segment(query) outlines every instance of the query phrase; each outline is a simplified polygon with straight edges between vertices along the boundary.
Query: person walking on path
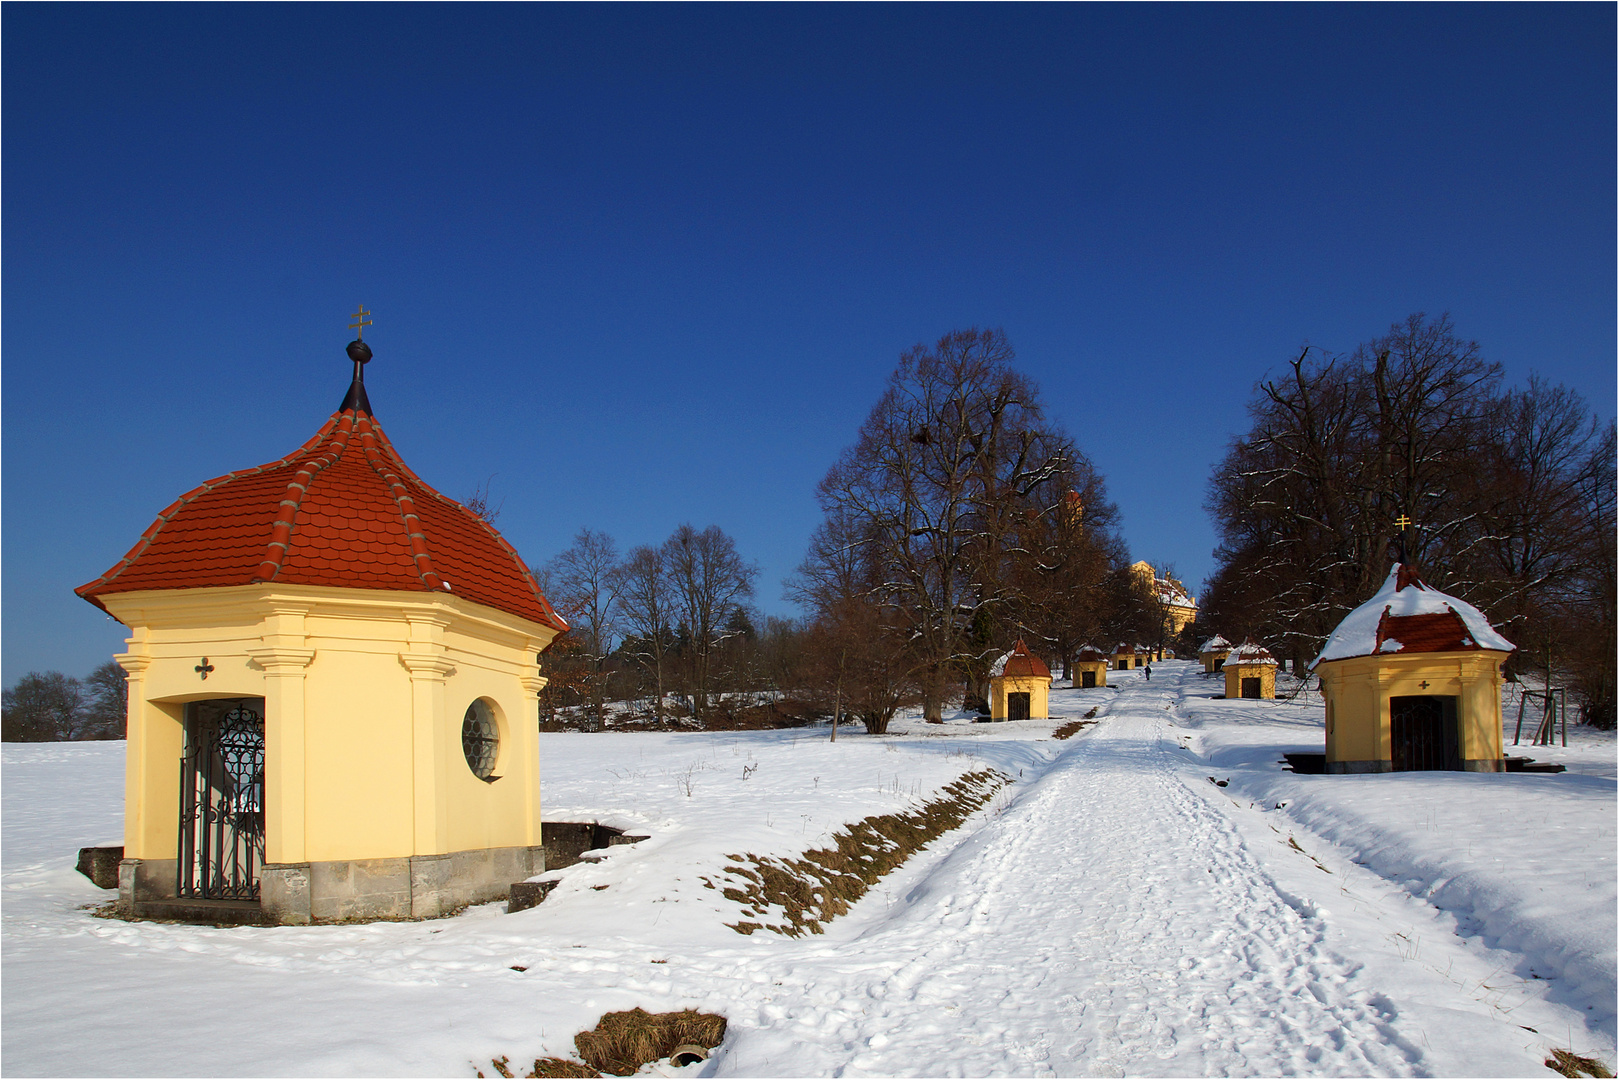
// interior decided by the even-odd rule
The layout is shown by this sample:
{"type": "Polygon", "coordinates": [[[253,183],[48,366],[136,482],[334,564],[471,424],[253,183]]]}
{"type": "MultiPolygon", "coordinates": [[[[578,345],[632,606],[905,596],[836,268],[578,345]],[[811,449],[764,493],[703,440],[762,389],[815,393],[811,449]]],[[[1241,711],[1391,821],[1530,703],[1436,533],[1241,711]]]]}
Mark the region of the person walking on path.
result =
{"type": "Polygon", "coordinates": [[[1146,680],[1150,681],[1152,673],[1152,669],[1150,663],[1145,665],[1144,671],[1146,680]]]}

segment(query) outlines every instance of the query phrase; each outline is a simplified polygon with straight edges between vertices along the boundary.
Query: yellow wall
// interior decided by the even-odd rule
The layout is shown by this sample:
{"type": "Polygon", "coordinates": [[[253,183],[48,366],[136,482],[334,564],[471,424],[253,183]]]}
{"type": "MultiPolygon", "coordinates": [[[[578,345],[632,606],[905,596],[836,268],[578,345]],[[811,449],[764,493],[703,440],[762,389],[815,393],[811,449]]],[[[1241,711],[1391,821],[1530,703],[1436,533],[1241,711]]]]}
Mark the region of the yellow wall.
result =
{"type": "Polygon", "coordinates": [[[1073,686],[1080,687],[1082,680],[1080,673],[1086,670],[1096,671],[1096,687],[1103,687],[1107,685],[1107,673],[1109,665],[1104,659],[1097,661],[1075,661],[1071,666],[1073,686]]]}
{"type": "Polygon", "coordinates": [[[1275,699],[1275,681],[1277,668],[1275,664],[1259,664],[1227,663],[1223,668],[1226,687],[1226,695],[1228,699],[1241,697],[1241,678],[1261,678],[1261,697],[1267,699],[1275,699]]]}
{"type": "Polygon", "coordinates": [[[1455,696],[1461,733],[1461,755],[1464,761],[1498,761],[1502,756],[1502,731],[1500,705],[1500,665],[1509,654],[1492,650],[1480,651],[1378,655],[1323,662],[1316,667],[1326,705],[1326,753],[1328,762],[1391,761],[1389,698],[1396,696],[1455,696]]]}
{"type": "Polygon", "coordinates": [[[1211,673],[1217,670],[1216,664],[1223,662],[1228,655],[1230,650],[1219,650],[1210,652],[1204,652],[1199,655],[1206,673],[1211,673]]]}
{"type": "Polygon", "coordinates": [[[268,585],[116,594],[102,598],[111,612],[132,629],[127,652],[117,658],[130,673],[130,719],[126,769],[125,855],[130,858],[167,859],[176,857],[179,773],[185,702],[220,697],[265,697],[266,757],[266,862],[281,863],[437,854],[487,847],[532,846],[541,843],[536,695],[544,683],[534,657],[556,635],[554,630],[459,598],[429,594],[268,585]],[[466,707],[477,697],[489,699],[501,732],[496,781],[488,784],[472,774],[461,749],[460,730],[466,707]],[[213,667],[205,681],[195,669],[204,655],[213,667]]]}
{"type": "Polygon", "coordinates": [[[990,679],[990,694],[991,716],[993,720],[1005,720],[1008,715],[1008,693],[1027,691],[1030,695],[1030,719],[1044,719],[1049,717],[1049,678],[1037,676],[1008,677],[1004,676],[990,679]]]}

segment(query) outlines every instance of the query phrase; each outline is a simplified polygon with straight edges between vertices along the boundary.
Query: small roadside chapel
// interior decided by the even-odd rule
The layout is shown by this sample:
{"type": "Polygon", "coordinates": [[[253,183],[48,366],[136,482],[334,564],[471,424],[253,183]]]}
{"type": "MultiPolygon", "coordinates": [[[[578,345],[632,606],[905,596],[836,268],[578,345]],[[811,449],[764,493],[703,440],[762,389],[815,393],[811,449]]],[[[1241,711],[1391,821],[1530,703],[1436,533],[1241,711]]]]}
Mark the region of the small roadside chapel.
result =
{"type": "MultiPolygon", "coordinates": [[[[119,872],[119,906],[125,914],[198,921],[276,924],[435,916],[505,896],[511,884],[544,869],[537,732],[540,653],[565,629],[520,557],[487,522],[426,484],[404,463],[373,415],[362,376],[372,350],[358,337],[347,346],[353,377],[338,409],[305,444],[281,459],[208,480],[165,507],[124,558],[76,593],[128,626],[127,651],[115,657],[129,674],[124,857],[119,872]]],[[[353,329],[369,325],[362,308],[353,329]]]]}
{"type": "Polygon", "coordinates": [[[1495,631],[1484,614],[1470,604],[1424,585],[1415,568],[1396,562],[1380,590],[1342,620],[1311,665],[1319,677],[1326,710],[1326,771],[1330,773],[1375,773],[1413,770],[1502,771],[1501,664],[1516,647],[1495,631]]]}
{"type": "Polygon", "coordinates": [[[1227,656],[1234,647],[1232,643],[1217,633],[1200,647],[1199,656],[1204,666],[1205,673],[1213,673],[1221,670],[1227,656]]]}
{"type": "Polygon", "coordinates": [[[1136,664],[1137,650],[1129,644],[1121,642],[1116,645],[1112,656],[1114,669],[1122,671],[1132,669],[1136,664]]]}
{"type": "Polygon", "coordinates": [[[1223,667],[1227,698],[1274,699],[1278,662],[1268,650],[1249,639],[1226,655],[1223,667]]]}
{"type": "Polygon", "coordinates": [[[1078,651],[1071,667],[1074,688],[1094,688],[1107,686],[1108,656],[1087,644],[1078,651]]]}
{"type": "Polygon", "coordinates": [[[1052,678],[1049,668],[1042,660],[1029,652],[1020,638],[1011,651],[998,658],[990,670],[991,721],[1045,719],[1049,717],[1049,691],[1052,678]]]}

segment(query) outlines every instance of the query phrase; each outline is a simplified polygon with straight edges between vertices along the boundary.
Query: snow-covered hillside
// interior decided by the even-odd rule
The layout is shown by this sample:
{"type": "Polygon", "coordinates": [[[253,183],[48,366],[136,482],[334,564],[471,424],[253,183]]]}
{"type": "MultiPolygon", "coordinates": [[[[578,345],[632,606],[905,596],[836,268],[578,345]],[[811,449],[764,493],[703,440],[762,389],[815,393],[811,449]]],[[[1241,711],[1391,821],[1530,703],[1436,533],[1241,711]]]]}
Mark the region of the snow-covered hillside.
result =
{"type": "Polygon", "coordinates": [[[1224,687],[1187,662],[1162,662],[1149,683],[1137,672],[1112,672],[1107,690],[1052,690],[1052,721],[931,726],[907,716],[885,737],[811,730],[731,734],[542,734],[545,818],[621,825],[652,838],[555,873],[562,883],[539,908],[511,915],[492,904],[443,921],[327,927],[219,929],[99,919],[86,910],[110,897],[72,870],[77,847],[118,841],[123,744],[6,745],[3,780],[3,1063],[5,1075],[470,1075],[494,1057],[572,1056],[572,1037],[608,1010],[702,1008],[731,1020],[722,1050],[686,1075],[1548,1075],[1540,1062],[1553,1045],[1613,1059],[1615,1046],[1615,740],[1579,729],[1568,749],[1530,748],[1532,757],[1567,762],[1567,774],[1295,776],[1278,764],[1283,751],[1321,749],[1320,698],[1288,702],[1214,700],[1224,687]],[[739,907],[718,890],[730,854],[792,856],[824,842],[839,825],[921,804],[956,776],[992,767],[1013,780],[982,810],[883,881],[821,935],[736,934],[739,907]],[[1052,729],[1099,706],[1098,723],[1069,741],[1051,741],[1052,729]]]}

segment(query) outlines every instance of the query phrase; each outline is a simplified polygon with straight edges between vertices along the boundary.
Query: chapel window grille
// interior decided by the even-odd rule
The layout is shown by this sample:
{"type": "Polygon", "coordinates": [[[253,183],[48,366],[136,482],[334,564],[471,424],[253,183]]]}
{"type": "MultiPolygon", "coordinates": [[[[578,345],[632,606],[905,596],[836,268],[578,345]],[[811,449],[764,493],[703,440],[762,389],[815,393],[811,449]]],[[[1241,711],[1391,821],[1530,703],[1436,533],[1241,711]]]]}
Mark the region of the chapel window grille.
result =
{"type": "Polygon", "coordinates": [[[461,733],[464,754],[469,767],[475,776],[489,783],[500,778],[492,774],[498,757],[499,743],[498,727],[490,706],[481,699],[477,699],[469,706],[465,714],[461,733]]]}

